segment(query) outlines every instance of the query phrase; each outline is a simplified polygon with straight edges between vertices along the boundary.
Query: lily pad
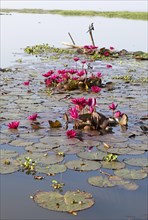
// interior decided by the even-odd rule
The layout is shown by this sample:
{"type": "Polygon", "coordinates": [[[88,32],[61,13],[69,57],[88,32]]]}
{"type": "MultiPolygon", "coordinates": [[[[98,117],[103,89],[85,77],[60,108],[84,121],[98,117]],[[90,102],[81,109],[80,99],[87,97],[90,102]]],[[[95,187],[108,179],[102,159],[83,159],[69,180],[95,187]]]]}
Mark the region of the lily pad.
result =
{"type": "Polygon", "coordinates": [[[12,158],[18,156],[18,153],[14,151],[8,150],[6,150],[0,149],[0,159],[12,158]]]}
{"type": "Polygon", "coordinates": [[[19,170],[19,164],[16,160],[10,159],[1,159],[0,162],[0,173],[2,174],[6,174],[15,172],[19,170]]]}
{"type": "Polygon", "coordinates": [[[102,165],[98,162],[93,161],[81,160],[74,160],[72,161],[68,161],[65,165],[70,169],[77,171],[87,171],[96,170],[100,168],[101,166],[102,165]]]}
{"type": "Polygon", "coordinates": [[[15,146],[20,147],[24,147],[32,145],[34,142],[27,142],[23,140],[15,140],[13,141],[9,144],[15,146]]]}
{"type": "Polygon", "coordinates": [[[143,179],[147,177],[147,173],[143,170],[133,170],[125,169],[122,169],[114,171],[115,175],[116,175],[123,178],[128,179],[143,179]]]}
{"type": "Polygon", "coordinates": [[[128,147],[121,147],[123,148],[119,147],[114,147],[116,148],[110,148],[106,151],[109,153],[118,154],[119,155],[126,154],[135,155],[142,154],[145,152],[141,150],[140,151],[133,149],[132,149],[128,147]]]}
{"type": "Polygon", "coordinates": [[[91,152],[83,151],[85,152],[81,152],[76,155],[84,159],[98,161],[99,160],[103,160],[103,157],[106,156],[107,156],[107,154],[103,152],[99,151],[95,152],[91,152]]]}
{"type": "Polygon", "coordinates": [[[88,183],[94,186],[103,187],[115,187],[113,186],[128,184],[129,182],[130,181],[126,181],[118,177],[114,176],[108,177],[110,178],[106,177],[98,176],[94,176],[89,178],[88,179],[88,183]]]}
{"type": "Polygon", "coordinates": [[[41,143],[36,143],[31,146],[27,146],[25,149],[26,151],[37,152],[46,152],[52,149],[53,148],[49,145],[41,143]]]}
{"type": "Polygon", "coordinates": [[[58,151],[56,152],[62,152],[66,154],[74,154],[78,153],[83,150],[83,148],[76,145],[77,146],[73,145],[75,146],[69,145],[65,146],[64,144],[64,146],[60,146],[54,150],[58,151]]]}
{"type": "Polygon", "coordinates": [[[101,161],[102,168],[116,170],[117,169],[121,169],[125,167],[125,163],[116,161],[110,161],[112,162],[105,161],[101,161]]]}
{"type": "Polygon", "coordinates": [[[132,158],[128,159],[125,159],[124,162],[129,165],[136,166],[140,166],[147,167],[148,165],[148,159],[146,158],[132,158]]]}
{"type": "Polygon", "coordinates": [[[56,174],[65,172],[67,168],[66,167],[64,164],[52,164],[54,165],[45,166],[47,167],[43,166],[38,166],[40,165],[36,166],[36,171],[40,173],[51,174],[56,174]]]}
{"type": "Polygon", "coordinates": [[[47,165],[51,164],[49,165],[54,164],[60,162],[62,162],[64,159],[65,158],[61,155],[54,154],[50,155],[46,155],[48,156],[44,155],[45,156],[41,158],[37,161],[40,163],[45,164],[49,164],[47,165]]]}
{"type": "Polygon", "coordinates": [[[53,191],[45,192],[38,191],[33,197],[34,201],[39,205],[44,208],[55,211],[67,212],[71,212],[83,210],[91,207],[94,203],[94,201],[91,194],[86,192],[82,192],[78,190],[79,191],[68,191],[63,195],[58,192],[51,192],[53,191]]]}

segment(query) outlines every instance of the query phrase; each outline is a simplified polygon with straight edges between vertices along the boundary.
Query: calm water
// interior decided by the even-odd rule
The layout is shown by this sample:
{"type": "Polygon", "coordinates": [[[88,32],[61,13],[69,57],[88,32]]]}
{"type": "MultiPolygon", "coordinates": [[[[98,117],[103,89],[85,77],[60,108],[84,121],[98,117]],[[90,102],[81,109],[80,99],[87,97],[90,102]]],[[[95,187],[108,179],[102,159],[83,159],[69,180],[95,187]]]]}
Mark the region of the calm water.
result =
{"type": "Polygon", "coordinates": [[[51,46],[60,47],[65,47],[61,42],[71,42],[67,32],[70,32],[74,39],[76,44],[79,45],[91,44],[90,35],[85,32],[88,30],[88,26],[93,22],[94,23],[95,31],[93,32],[95,44],[100,47],[107,47],[112,46],[116,49],[119,50],[124,48],[130,51],[135,51],[139,50],[146,51],[147,49],[147,21],[139,21],[123,19],[111,19],[100,17],[66,17],[58,15],[51,15],[29,14],[16,14],[9,15],[4,15],[0,17],[1,19],[1,67],[7,67],[13,64],[12,62],[21,57],[13,53],[21,53],[24,51],[20,48],[37,44],[47,43],[51,46]]]}

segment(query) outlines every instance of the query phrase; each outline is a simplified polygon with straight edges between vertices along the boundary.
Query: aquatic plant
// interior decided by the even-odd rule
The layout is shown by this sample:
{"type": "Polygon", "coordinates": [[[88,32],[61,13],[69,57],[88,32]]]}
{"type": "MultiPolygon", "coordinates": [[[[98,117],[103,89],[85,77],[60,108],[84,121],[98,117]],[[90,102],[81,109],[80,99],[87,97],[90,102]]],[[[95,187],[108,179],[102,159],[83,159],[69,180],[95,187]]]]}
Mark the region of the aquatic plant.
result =
{"type": "Polygon", "coordinates": [[[9,129],[17,129],[20,123],[19,121],[13,121],[11,122],[7,125],[9,129]]]}
{"type": "Polygon", "coordinates": [[[28,119],[31,120],[36,120],[36,119],[38,115],[36,112],[35,114],[28,116],[28,119]]]}

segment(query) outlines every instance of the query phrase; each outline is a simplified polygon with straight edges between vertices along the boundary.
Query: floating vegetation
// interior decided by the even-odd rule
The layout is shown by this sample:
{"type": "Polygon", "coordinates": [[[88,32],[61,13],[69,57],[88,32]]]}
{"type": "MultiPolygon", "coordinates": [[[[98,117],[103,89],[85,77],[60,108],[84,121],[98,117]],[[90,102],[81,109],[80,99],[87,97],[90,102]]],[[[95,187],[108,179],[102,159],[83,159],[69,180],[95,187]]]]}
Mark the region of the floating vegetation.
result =
{"type": "MultiPolygon", "coordinates": [[[[141,80],[137,84],[129,83],[135,80],[139,80],[139,77],[145,79],[146,75],[146,62],[138,61],[134,59],[134,54],[124,50],[119,52],[115,51],[113,47],[109,49],[103,48],[99,49],[91,45],[86,45],[83,47],[69,50],[52,48],[47,44],[32,47],[28,47],[26,52],[41,57],[41,61],[34,61],[34,63],[21,63],[21,68],[14,71],[1,70],[4,77],[1,84],[2,90],[1,96],[2,100],[1,120],[2,124],[1,128],[2,148],[8,147],[17,149],[20,155],[16,151],[2,150],[0,152],[1,174],[6,174],[18,171],[25,171],[22,175],[29,174],[33,174],[34,180],[46,180],[42,182],[50,187],[52,191],[48,192],[43,192],[39,191],[32,197],[37,204],[44,208],[55,211],[62,211],[77,215],[78,211],[91,207],[95,203],[91,194],[79,190],[73,192],[69,191],[64,194],[59,193],[65,188],[69,188],[69,184],[63,183],[63,179],[69,181],[73,174],[77,175],[81,175],[88,178],[88,182],[93,186],[102,187],[118,187],[118,189],[137,190],[138,186],[133,180],[146,181],[148,164],[146,158],[147,150],[147,135],[146,131],[147,127],[147,102],[146,85],[141,80]],[[8,124],[15,127],[16,123],[11,122],[19,122],[17,129],[9,129],[8,124]],[[119,81],[115,75],[118,71],[123,78],[119,81]],[[54,54],[60,58],[60,60],[50,60],[54,54]],[[101,176],[93,175],[100,170],[101,176]],[[49,67],[43,58],[47,58],[49,63],[49,67]],[[57,180],[50,179],[56,174],[57,180]],[[49,178],[52,185],[49,185],[49,178]],[[94,61],[99,58],[99,62],[94,61]],[[103,171],[99,169],[108,169],[103,171]],[[114,172],[114,175],[109,174],[114,172]]],[[[38,185],[41,181],[36,181],[38,185]]],[[[80,181],[79,178],[74,181],[80,181]]],[[[91,187],[87,184],[88,189],[91,187]]]]}
{"type": "Polygon", "coordinates": [[[138,187],[138,185],[134,183],[132,183],[117,176],[111,176],[111,175],[108,177],[96,176],[88,178],[88,183],[94,186],[101,187],[113,187],[115,186],[122,187],[129,190],[136,190],[138,187]]]}
{"type": "Polygon", "coordinates": [[[76,191],[68,191],[63,195],[58,192],[51,192],[53,191],[45,192],[38,192],[33,196],[33,200],[39,205],[44,208],[46,208],[53,211],[58,211],[67,212],[73,214],[73,212],[77,212],[91,207],[94,203],[94,201],[91,194],[86,192],[82,192],[78,190],[76,191]]]}

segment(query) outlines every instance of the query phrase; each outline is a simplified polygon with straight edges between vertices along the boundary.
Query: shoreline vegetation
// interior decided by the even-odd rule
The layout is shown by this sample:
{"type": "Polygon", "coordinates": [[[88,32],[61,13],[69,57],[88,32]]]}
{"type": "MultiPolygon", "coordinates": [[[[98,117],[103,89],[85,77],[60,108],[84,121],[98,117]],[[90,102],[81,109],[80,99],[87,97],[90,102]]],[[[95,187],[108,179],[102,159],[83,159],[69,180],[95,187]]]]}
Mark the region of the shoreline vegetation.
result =
{"type": "Polygon", "coordinates": [[[10,12],[19,13],[24,13],[41,14],[56,14],[66,16],[100,16],[110,18],[122,18],[127,19],[144,20],[148,20],[148,13],[146,12],[139,12],[121,11],[90,11],[72,10],[56,10],[58,9],[52,10],[34,9],[1,9],[0,12],[2,16],[2,13],[12,13],[10,12]]]}

